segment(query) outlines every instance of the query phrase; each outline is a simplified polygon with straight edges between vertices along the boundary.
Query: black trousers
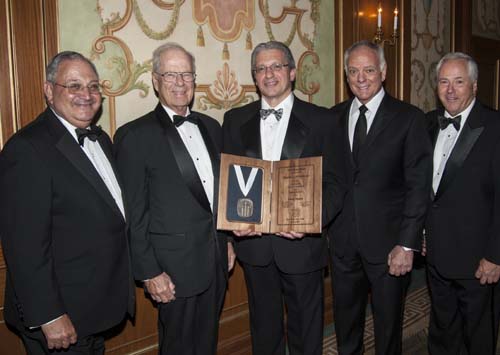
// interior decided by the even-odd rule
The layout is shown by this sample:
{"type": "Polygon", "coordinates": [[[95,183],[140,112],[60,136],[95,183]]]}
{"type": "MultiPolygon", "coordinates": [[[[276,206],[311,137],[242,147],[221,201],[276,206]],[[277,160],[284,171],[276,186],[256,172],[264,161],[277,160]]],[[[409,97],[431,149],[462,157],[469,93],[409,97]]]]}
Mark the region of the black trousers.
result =
{"type": "Polygon", "coordinates": [[[73,344],[66,350],[49,350],[47,346],[47,342],[41,330],[38,329],[28,333],[22,332],[20,335],[28,355],[64,354],[65,355],[104,355],[105,349],[104,336],[98,335],[92,335],[82,338],[78,338],[77,343],[73,344]]]}
{"type": "Polygon", "coordinates": [[[495,285],[481,285],[477,279],[458,280],[442,277],[434,266],[428,264],[427,269],[428,282],[430,290],[432,311],[430,319],[428,347],[430,355],[453,355],[460,354],[461,349],[466,348],[469,355],[495,355],[496,339],[496,331],[498,331],[498,306],[494,300],[499,297],[493,292],[499,288],[495,285]]]}
{"type": "Polygon", "coordinates": [[[374,321],[376,355],[394,355],[402,353],[402,327],[404,300],[409,282],[409,275],[397,277],[388,274],[388,264],[370,264],[356,252],[350,253],[341,258],[331,252],[332,266],[332,285],[335,329],[338,343],[338,351],[340,355],[363,354],[363,339],[366,308],[368,300],[368,295],[371,291],[371,302],[374,321]]]}
{"type": "Polygon", "coordinates": [[[324,297],[323,269],[305,274],[284,274],[273,262],[266,266],[253,266],[243,262],[243,266],[248,294],[253,355],[284,355],[286,351],[286,346],[284,324],[284,304],[287,312],[286,336],[288,341],[289,355],[322,355],[324,297]]]}
{"type": "Polygon", "coordinates": [[[219,319],[222,308],[227,283],[221,267],[217,265],[214,278],[209,288],[200,294],[190,297],[182,298],[178,298],[168,303],[158,304],[159,312],[158,326],[159,330],[159,354],[166,355],[215,355],[217,346],[219,319]]]}

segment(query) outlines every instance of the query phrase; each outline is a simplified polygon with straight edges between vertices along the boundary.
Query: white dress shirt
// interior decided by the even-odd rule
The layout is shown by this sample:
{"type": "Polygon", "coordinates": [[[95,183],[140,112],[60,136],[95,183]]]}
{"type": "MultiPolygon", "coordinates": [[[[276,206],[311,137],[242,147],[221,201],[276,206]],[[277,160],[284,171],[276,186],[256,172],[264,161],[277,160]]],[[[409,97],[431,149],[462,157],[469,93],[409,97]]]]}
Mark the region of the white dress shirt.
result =
{"type": "MultiPolygon", "coordinates": [[[[368,103],[364,104],[367,109],[365,115],[367,123],[367,135],[374,121],[376,114],[385,94],[385,91],[382,87],[380,90],[368,103]]],[[[348,130],[350,146],[352,151],[352,149],[355,127],[360,114],[359,107],[363,105],[356,96],[351,105],[349,115],[349,123],[348,130]]],[[[410,251],[414,249],[403,246],[402,247],[406,251],[410,251]]]]}
{"type": "MultiPolygon", "coordinates": [[[[94,142],[87,138],[88,139],[84,139],[84,145],[81,147],[95,168],[111,194],[124,218],[125,218],[125,215],[122,194],[121,190],[109,161],[97,140],[94,142]]],[[[58,115],[54,111],[54,113],[78,144],[78,140],[76,132],[76,127],[58,115]]]]}
{"type": "MultiPolygon", "coordinates": [[[[210,204],[211,209],[213,210],[214,188],[214,178],[211,159],[200,131],[197,125],[186,120],[182,125],[176,127],[187,150],[194,164],[199,177],[202,183],[205,192],[210,204]]],[[[170,118],[173,122],[173,116],[177,114],[167,106],[162,105],[170,118]]],[[[186,116],[190,114],[189,107],[186,112],[186,116]]]]}
{"type": "MultiPolygon", "coordinates": [[[[98,141],[93,142],[89,139],[85,139],[82,149],[92,163],[108,189],[110,192],[124,218],[125,218],[124,208],[121,190],[115,176],[110,164],[98,141]]],[[[53,110],[51,110],[79,145],[76,131],[76,127],[61,117],[53,110]]],[[[42,325],[45,325],[51,324],[64,316],[62,315],[42,325]]],[[[30,327],[30,329],[35,329],[39,327],[30,327]]]]}
{"type": "MultiPolygon", "coordinates": [[[[451,123],[443,130],[439,129],[439,131],[434,149],[433,164],[433,190],[435,194],[438,189],[446,164],[460,134],[475,103],[475,98],[466,109],[457,115],[461,115],[461,123],[458,132],[451,123]]],[[[452,117],[446,110],[443,116],[450,118],[452,117]]]]}
{"type": "Polygon", "coordinates": [[[262,159],[270,161],[280,161],[282,149],[285,139],[286,133],[292,110],[294,99],[293,93],[286,97],[286,98],[275,107],[271,107],[262,97],[261,104],[261,109],[267,109],[272,108],[276,110],[283,109],[283,113],[281,118],[278,122],[274,114],[270,114],[265,120],[261,119],[260,122],[261,146],[262,152],[262,159]]]}
{"type": "MultiPolygon", "coordinates": [[[[376,114],[376,113],[383,99],[385,92],[382,87],[379,92],[367,103],[365,105],[367,108],[365,115],[367,123],[367,135],[372,125],[376,114]]],[[[359,108],[362,104],[356,96],[351,104],[349,115],[348,131],[351,150],[352,150],[353,141],[354,133],[357,121],[360,113],[359,108]]]]}

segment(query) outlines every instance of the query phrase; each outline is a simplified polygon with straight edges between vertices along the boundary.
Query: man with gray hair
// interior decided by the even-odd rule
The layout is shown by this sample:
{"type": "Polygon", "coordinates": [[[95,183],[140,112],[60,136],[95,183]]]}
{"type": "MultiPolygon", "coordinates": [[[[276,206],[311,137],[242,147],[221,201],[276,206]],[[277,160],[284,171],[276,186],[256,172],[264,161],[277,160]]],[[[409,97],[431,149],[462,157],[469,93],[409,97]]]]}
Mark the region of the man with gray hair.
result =
{"type": "Polygon", "coordinates": [[[495,354],[498,319],[494,312],[500,305],[495,301],[500,271],[500,118],[497,112],[485,107],[476,98],[478,74],[477,64],[470,56],[458,52],[446,54],[437,64],[437,94],[443,107],[427,114],[429,133],[434,146],[434,160],[430,206],[425,225],[425,235],[427,258],[427,270],[432,306],[429,330],[429,351],[431,355],[458,354],[464,346],[469,354],[495,354]]]}
{"type": "Polygon", "coordinates": [[[51,354],[60,350],[66,354],[104,354],[104,332],[123,321],[127,312],[133,316],[135,290],[130,268],[124,204],[112,157],[112,146],[109,137],[95,125],[102,101],[98,74],[93,63],[79,53],[67,51],[57,54],[48,65],[44,90],[48,108],[34,121],[16,133],[8,142],[0,155],[0,234],[8,270],[5,294],[5,320],[19,331],[28,354],[51,354]]]}
{"type": "Polygon", "coordinates": [[[382,48],[368,41],[362,41],[352,45],[344,54],[345,72],[348,84],[354,97],[334,107],[331,112],[335,115],[336,132],[342,132],[342,138],[334,141],[334,150],[341,151],[344,157],[346,193],[341,213],[334,221],[328,232],[332,271],[334,318],[339,354],[361,354],[363,350],[363,334],[367,301],[370,292],[374,322],[376,355],[402,354],[402,319],[405,294],[413,264],[413,251],[420,249],[420,240],[430,192],[431,146],[426,131],[424,115],[419,109],[390,96],[383,88],[387,67],[382,48]]]}
{"type": "Polygon", "coordinates": [[[132,263],[135,278],[144,282],[144,288],[158,305],[159,313],[159,353],[180,355],[215,354],[217,346],[218,322],[226,288],[228,273],[234,265],[234,252],[224,233],[217,233],[216,227],[217,196],[219,168],[219,154],[222,141],[221,128],[217,121],[205,115],[188,109],[194,96],[195,77],[195,61],[193,55],[176,43],[166,43],[153,51],[153,84],[160,101],[154,111],[121,127],[115,135],[115,144],[118,167],[124,184],[125,201],[130,208],[129,220],[132,263]]]}
{"type": "MultiPolygon", "coordinates": [[[[253,355],[285,355],[287,338],[290,355],[305,355],[322,354],[323,322],[323,276],[327,261],[327,250],[326,239],[317,234],[306,234],[294,232],[261,235],[249,230],[234,231],[237,255],[243,266],[248,293],[253,355]],[[286,306],[286,332],[284,326],[286,306]]],[[[262,98],[240,108],[232,109],[225,114],[223,125],[224,145],[223,152],[232,154],[273,161],[323,155],[325,131],[329,111],[313,104],[302,101],[293,94],[292,87],[296,77],[295,61],[289,48],[281,42],[271,41],[257,45],[252,54],[252,75],[262,98]]]]}

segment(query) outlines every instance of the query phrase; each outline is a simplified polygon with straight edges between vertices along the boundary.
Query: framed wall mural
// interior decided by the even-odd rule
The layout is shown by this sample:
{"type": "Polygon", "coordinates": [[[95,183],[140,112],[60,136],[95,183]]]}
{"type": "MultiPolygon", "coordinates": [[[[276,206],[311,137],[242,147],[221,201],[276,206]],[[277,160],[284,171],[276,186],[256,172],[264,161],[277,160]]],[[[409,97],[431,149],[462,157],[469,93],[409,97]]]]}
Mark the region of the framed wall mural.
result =
{"type": "Polygon", "coordinates": [[[496,0],[476,0],[471,3],[473,8],[472,15],[472,34],[475,36],[487,38],[494,40],[500,40],[500,3],[496,0]]]}
{"type": "Polygon", "coordinates": [[[161,44],[169,41],[178,42],[195,55],[196,61],[197,83],[193,109],[204,112],[221,121],[225,110],[249,103],[258,98],[251,74],[250,65],[251,51],[256,44],[270,40],[282,41],[290,47],[297,63],[298,73],[295,85],[296,94],[305,100],[325,106],[333,105],[334,96],[334,69],[333,2],[323,0],[89,0],[58,1],[59,39],[59,50],[76,50],[91,58],[98,68],[104,88],[105,101],[100,125],[113,134],[117,127],[146,113],[153,109],[157,101],[151,81],[152,51],[161,44]]]}

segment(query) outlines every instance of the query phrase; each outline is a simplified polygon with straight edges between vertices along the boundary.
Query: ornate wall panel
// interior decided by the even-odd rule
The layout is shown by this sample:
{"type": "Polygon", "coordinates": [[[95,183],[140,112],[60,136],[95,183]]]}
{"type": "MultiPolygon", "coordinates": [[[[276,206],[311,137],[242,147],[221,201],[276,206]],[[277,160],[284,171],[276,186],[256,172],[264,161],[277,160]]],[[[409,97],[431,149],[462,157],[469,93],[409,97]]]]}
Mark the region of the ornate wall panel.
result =
{"type": "MultiPolygon", "coordinates": [[[[178,42],[194,54],[196,59],[197,85],[193,109],[207,113],[222,122],[224,112],[231,108],[243,105],[258,98],[250,70],[250,52],[256,44],[273,39],[284,42],[292,49],[298,68],[296,92],[301,98],[329,107],[334,103],[334,46],[333,34],[334,2],[330,0],[81,0],[76,1],[58,1],[59,50],[76,50],[92,58],[100,73],[104,88],[105,100],[100,124],[111,134],[121,125],[152,110],[157,102],[151,81],[151,52],[160,44],[170,41],[178,42]]],[[[241,267],[236,267],[230,280],[220,325],[219,354],[249,353],[250,349],[246,290],[241,267]]],[[[156,353],[156,311],[138,288],[137,297],[138,311],[134,326],[129,321],[118,336],[107,342],[108,353],[123,354],[138,351],[156,353]]],[[[327,293],[329,310],[331,297],[328,287],[327,293]]],[[[326,315],[331,322],[331,312],[326,315]]]]}
{"type": "Polygon", "coordinates": [[[450,37],[451,25],[450,21],[451,7],[450,0],[439,1],[435,0],[411,0],[412,11],[411,59],[411,103],[426,111],[434,109],[436,104],[435,87],[436,89],[435,72],[435,67],[440,58],[446,53],[450,51],[450,37]]]}
{"type": "Polygon", "coordinates": [[[474,0],[472,3],[472,34],[475,36],[487,38],[495,40],[500,40],[500,2],[497,0],[474,0]]]}
{"type": "Polygon", "coordinates": [[[197,85],[194,106],[194,110],[203,111],[221,121],[225,111],[233,107],[243,105],[257,98],[250,70],[250,52],[257,43],[274,39],[287,43],[293,51],[299,69],[296,84],[296,91],[301,98],[327,106],[333,105],[333,69],[334,47],[332,42],[333,34],[333,2],[324,0],[190,0],[82,0],[77,2],[59,1],[59,19],[60,49],[77,50],[92,58],[101,74],[105,88],[106,100],[101,125],[111,133],[119,126],[150,111],[157,101],[151,82],[151,52],[159,45],[168,41],[179,42],[197,57],[197,85]]]}

